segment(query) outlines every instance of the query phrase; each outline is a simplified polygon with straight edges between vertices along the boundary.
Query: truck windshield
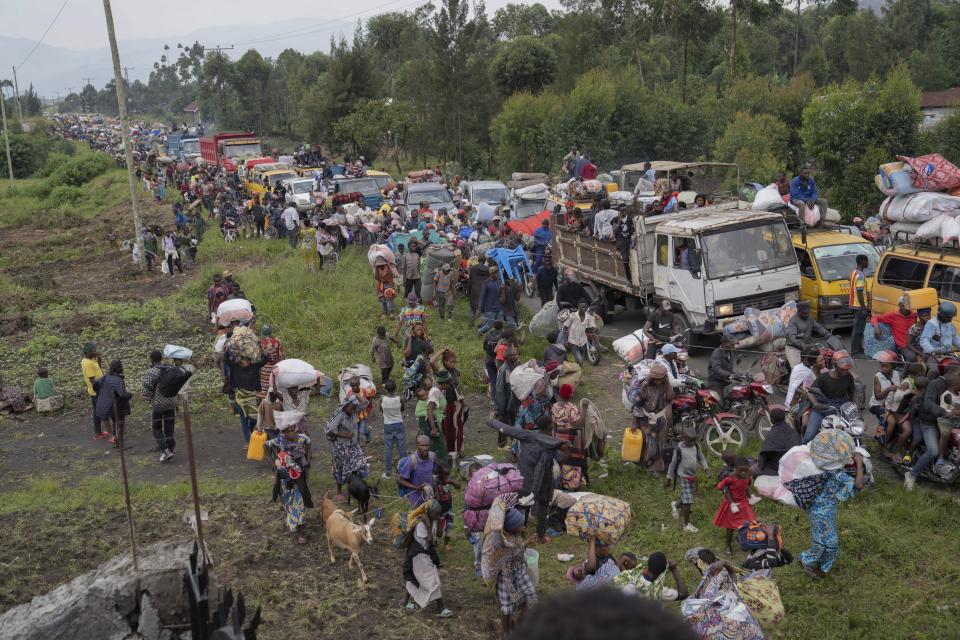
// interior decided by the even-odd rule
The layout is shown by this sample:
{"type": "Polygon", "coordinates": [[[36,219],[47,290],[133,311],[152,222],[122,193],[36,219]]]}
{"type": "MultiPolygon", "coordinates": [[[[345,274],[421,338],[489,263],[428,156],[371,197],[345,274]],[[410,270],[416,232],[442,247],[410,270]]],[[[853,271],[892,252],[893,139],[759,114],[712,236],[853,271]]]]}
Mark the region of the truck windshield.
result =
{"type": "Polygon", "coordinates": [[[181,150],[185,153],[200,153],[200,145],[198,139],[185,139],[181,141],[181,150]]]}
{"type": "Polygon", "coordinates": [[[506,188],[479,188],[471,190],[472,199],[474,203],[486,202],[492,204],[499,204],[501,199],[505,200],[509,198],[509,193],[506,188]]]}
{"type": "Polygon", "coordinates": [[[296,174],[291,172],[292,173],[283,173],[273,174],[269,176],[271,184],[275,185],[280,183],[286,180],[297,177],[296,174]]]}
{"type": "Polygon", "coordinates": [[[383,189],[388,184],[392,181],[391,176],[387,175],[374,175],[370,176],[376,183],[379,189],[383,189]]]}
{"type": "Polygon", "coordinates": [[[381,195],[375,179],[369,178],[368,179],[364,179],[344,181],[340,186],[340,191],[345,193],[358,192],[364,195],[381,195]]]}
{"type": "Polygon", "coordinates": [[[514,215],[515,219],[519,220],[523,220],[529,217],[534,216],[545,210],[546,200],[521,200],[523,199],[514,201],[515,210],[514,215]]]}
{"type": "Polygon", "coordinates": [[[300,182],[296,182],[292,184],[294,194],[303,194],[310,193],[313,189],[314,184],[313,181],[302,181],[300,182]]]}
{"type": "Polygon", "coordinates": [[[229,158],[250,158],[262,156],[261,144],[258,142],[256,143],[248,143],[232,145],[224,145],[224,155],[229,158]]]}
{"type": "Polygon", "coordinates": [[[819,247],[813,249],[813,254],[818,267],[821,279],[827,281],[848,279],[855,268],[857,255],[866,255],[869,261],[869,265],[866,271],[866,275],[871,275],[875,272],[879,257],[877,250],[872,244],[862,243],[854,243],[819,247]]]}
{"type": "Polygon", "coordinates": [[[707,273],[709,278],[723,278],[745,273],[758,272],[790,265],[796,263],[796,256],[790,236],[784,223],[777,221],[750,227],[703,235],[702,242],[707,273]]]}
{"type": "Polygon", "coordinates": [[[446,203],[451,203],[451,199],[448,193],[444,190],[439,188],[435,190],[408,191],[407,196],[407,205],[417,205],[423,201],[429,204],[446,203]]]}

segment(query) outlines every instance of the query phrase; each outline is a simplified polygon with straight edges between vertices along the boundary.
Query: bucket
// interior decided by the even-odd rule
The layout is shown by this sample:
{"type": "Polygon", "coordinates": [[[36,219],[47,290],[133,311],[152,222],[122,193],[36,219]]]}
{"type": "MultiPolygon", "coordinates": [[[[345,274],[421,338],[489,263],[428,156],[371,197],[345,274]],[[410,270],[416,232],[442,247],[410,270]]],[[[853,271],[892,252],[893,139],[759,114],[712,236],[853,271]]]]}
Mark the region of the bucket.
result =
{"type": "Polygon", "coordinates": [[[528,574],[534,586],[538,586],[539,576],[539,552],[533,549],[527,549],[524,554],[526,562],[528,574]]]}

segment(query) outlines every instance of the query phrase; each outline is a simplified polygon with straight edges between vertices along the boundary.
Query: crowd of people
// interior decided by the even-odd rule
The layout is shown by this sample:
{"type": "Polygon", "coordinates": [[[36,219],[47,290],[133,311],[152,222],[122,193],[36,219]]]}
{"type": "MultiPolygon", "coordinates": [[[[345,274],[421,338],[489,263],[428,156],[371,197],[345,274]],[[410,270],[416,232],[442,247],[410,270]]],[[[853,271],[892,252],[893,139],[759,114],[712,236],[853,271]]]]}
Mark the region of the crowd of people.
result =
{"type": "MultiPolygon", "coordinates": [[[[531,240],[538,297],[571,309],[534,363],[520,363],[525,334],[517,307],[521,289],[485,251],[522,246],[526,240],[503,223],[510,215],[504,203],[489,224],[471,223],[472,204],[461,200],[457,211],[432,211],[427,204],[401,215],[395,205],[402,186],[396,186],[380,209],[371,211],[360,198],[350,215],[375,221],[390,232],[422,232],[397,248],[395,265],[375,268],[372,309],[382,315],[367,352],[373,371],[340,377],[340,399],[319,432],[311,427],[310,400],[333,392],[333,380],[321,373],[298,385],[278,385],[278,365],[298,354],[288,353],[270,325],[258,322],[256,310],[229,269],[215,275],[206,295],[223,393],[238,419],[244,455],[265,451],[273,474],[273,499],[282,505],[283,524],[300,545],[307,542],[311,471],[319,443],[329,442],[331,499],[340,506],[374,474],[365,450],[375,440],[383,446],[381,481],[393,481],[411,515],[403,545],[404,609],[434,609],[443,618],[455,614],[444,602],[438,567],[456,528],[455,496],[484,465],[474,461],[462,472],[465,427],[472,414],[455,351],[436,343],[427,326],[459,317],[476,330],[483,349],[490,418],[484,421],[522,476],[522,490],[497,496],[482,531],[469,533],[477,574],[493,587],[503,635],[517,629],[526,610],[538,600],[525,552],[564,533],[564,516],[607,472],[604,457],[600,412],[587,398],[575,401],[588,339],[596,331],[589,294],[569,270],[561,272],[552,264],[550,221],[545,219],[531,240]],[[425,267],[433,230],[460,258],[429,273],[425,267]],[[517,395],[513,373],[523,366],[542,373],[529,393],[517,395]],[[223,323],[219,310],[228,301],[250,302],[251,316],[223,323]],[[432,285],[432,303],[423,303],[425,279],[432,285]]],[[[857,399],[857,385],[851,370],[867,326],[888,325],[907,365],[902,374],[885,362],[873,379],[870,411],[877,416],[884,454],[901,463],[926,447],[906,479],[908,489],[928,465],[942,464],[956,408],[943,408],[943,393],[960,393],[960,376],[954,370],[940,376],[935,356],[960,345],[952,324],[957,308],[945,301],[932,319],[928,308],[868,317],[863,263],[851,276],[851,307],[857,310],[852,353],[836,350],[827,357],[813,343],[830,336],[802,302],[788,326],[786,356],[791,366],[785,410],[770,411],[773,424],[755,461],[727,452],[713,485],[722,499],[711,521],[728,556],[736,544],[762,553],[749,555],[748,568],[766,570],[792,561],[779,539],[779,527],[764,521],[759,499],[749,491],[756,475],[776,475],[781,457],[802,442],[831,463],[828,470],[794,490],[811,523],[811,546],[799,555],[801,568],[814,579],[823,579],[835,565],[839,549],[837,507],[865,485],[864,457],[835,431],[820,429],[829,409],[857,399]]],[[[320,206],[304,214],[286,200],[282,184],[252,196],[240,176],[221,167],[157,162],[145,154],[138,168],[145,189],[162,202],[175,189],[170,228],[144,229],[145,259],[171,276],[194,258],[208,224],[219,225],[223,238],[249,221],[256,237],[269,228],[303,253],[307,268],[320,271],[359,237],[344,205],[320,206]]],[[[674,345],[671,304],[665,303],[647,318],[649,373],[629,399],[632,428],[643,436],[637,467],[678,493],[670,508],[682,532],[693,536],[699,478],[711,471],[695,431],[685,431],[678,442],[668,442],[674,393],[689,368],[684,353],[674,345]]],[[[104,363],[95,344],[84,344],[80,367],[91,410],[95,438],[122,447],[126,419],[137,397],[150,406],[152,430],[161,464],[174,459],[177,415],[189,387],[192,353],[179,347],[153,351],[138,394],[128,388],[121,360],[104,363]]],[[[573,563],[565,576],[583,593],[606,587],[658,601],[683,601],[691,595],[675,560],[658,550],[629,551],[588,535],[583,560],[573,563]]],[[[631,217],[601,198],[588,214],[567,203],[565,225],[615,243],[625,258],[633,232],[631,217]]],[[[686,558],[704,574],[694,594],[713,588],[739,599],[736,584],[753,578],[703,548],[693,548],[686,558]]],[[[735,378],[733,341],[725,338],[710,356],[705,385],[723,397],[735,378]]],[[[754,626],[729,625],[729,638],[752,640],[770,633],[778,599],[753,603],[754,626]]],[[[0,408],[44,401],[57,393],[46,369],[39,370],[32,397],[0,382],[0,408]]],[[[573,180],[594,179],[596,167],[576,150],[563,163],[573,180]]],[[[802,202],[819,201],[813,180],[803,172],[788,185],[790,197],[802,202]]],[[[301,165],[321,161],[319,154],[304,145],[294,154],[301,165]]],[[[90,132],[70,124],[58,134],[85,140],[90,132]]],[[[472,415],[486,413],[486,397],[472,415]]]]}

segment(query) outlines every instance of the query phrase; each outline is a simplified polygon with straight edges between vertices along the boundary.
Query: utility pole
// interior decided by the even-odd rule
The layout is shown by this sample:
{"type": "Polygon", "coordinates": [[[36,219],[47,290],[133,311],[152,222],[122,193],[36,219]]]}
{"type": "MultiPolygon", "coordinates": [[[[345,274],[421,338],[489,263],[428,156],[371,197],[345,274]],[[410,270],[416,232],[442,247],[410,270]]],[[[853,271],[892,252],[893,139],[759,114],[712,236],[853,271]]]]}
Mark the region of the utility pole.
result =
{"type": "Polygon", "coordinates": [[[2,121],[6,153],[6,157],[9,175],[10,187],[12,189],[14,185],[14,180],[8,130],[5,108],[5,97],[2,90],[2,83],[0,83],[0,116],[2,116],[2,121]]]}
{"type": "Polygon", "coordinates": [[[17,78],[15,66],[12,67],[13,73],[13,78],[15,97],[15,103],[19,122],[22,128],[23,122],[23,118],[19,94],[17,78]]]}
{"type": "Polygon", "coordinates": [[[145,257],[136,180],[134,171],[133,150],[129,134],[130,130],[126,106],[125,90],[121,76],[121,68],[112,12],[110,5],[110,0],[103,0],[104,12],[112,56],[120,121],[121,121],[121,134],[125,155],[131,199],[135,240],[141,271],[145,271],[145,257]]]}
{"type": "MultiPolygon", "coordinates": [[[[126,66],[122,67],[124,76],[124,80],[126,83],[126,87],[129,88],[131,87],[129,80],[128,70],[135,70],[135,67],[129,67],[126,66]]],[[[130,101],[132,105],[132,98],[130,101]]],[[[136,112],[134,108],[134,114],[136,112]]]]}
{"type": "Polygon", "coordinates": [[[218,55],[218,70],[217,74],[218,80],[218,88],[220,96],[221,108],[221,114],[224,119],[226,116],[226,110],[225,95],[223,85],[223,59],[222,52],[235,49],[233,44],[228,47],[221,47],[219,44],[215,47],[203,47],[202,52],[211,51],[216,51],[218,55]]]}
{"type": "Polygon", "coordinates": [[[92,78],[81,78],[84,82],[81,86],[79,95],[81,103],[81,109],[85,112],[88,110],[83,97],[83,92],[88,85],[92,86],[92,78]]]}

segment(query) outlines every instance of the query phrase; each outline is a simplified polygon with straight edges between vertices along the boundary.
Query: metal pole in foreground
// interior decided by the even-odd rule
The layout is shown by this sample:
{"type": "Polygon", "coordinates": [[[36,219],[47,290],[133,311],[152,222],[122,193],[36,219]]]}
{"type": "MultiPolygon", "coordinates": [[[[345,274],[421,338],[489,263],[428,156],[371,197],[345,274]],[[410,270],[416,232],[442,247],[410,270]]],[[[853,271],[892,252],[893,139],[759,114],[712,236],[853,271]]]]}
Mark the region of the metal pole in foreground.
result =
{"type": "Polygon", "coordinates": [[[0,116],[2,116],[2,123],[3,129],[7,163],[9,175],[10,187],[12,189],[14,185],[14,180],[8,130],[5,109],[5,97],[2,91],[2,85],[0,85],[0,116]]]}
{"type": "Polygon", "coordinates": [[[123,431],[120,427],[119,415],[117,406],[116,393],[113,397],[114,434],[120,455],[121,469],[131,547],[133,568],[135,573],[139,573],[138,555],[134,529],[132,509],[124,450],[123,431]]]}
{"type": "Polygon", "coordinates": [[[145,256],[136,180],[133,163],[133,151],[129,135],[130,128],[127,113],[125,91],[121,70],[119,55],[112,14],[109,0],[103,0],[104,10],[112,57],[119,114],[121,122],[121,135],[124,148],[130,190],[135,236],[135,241],[139,258],[139,264],[141,271],[145,271],[145,256]]]}
{"type": "Polygon", "coordinates": [[[192,436],[192,427],[188,400],[185,395],[183,398],[183,411],[185,434],[187,446],[188,460],[195,517],[197,540],[203,558],[204,564],[208,563],[209,559],[203,537],[202,522],[193,445],[192,436]]]}

